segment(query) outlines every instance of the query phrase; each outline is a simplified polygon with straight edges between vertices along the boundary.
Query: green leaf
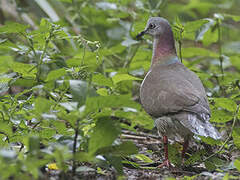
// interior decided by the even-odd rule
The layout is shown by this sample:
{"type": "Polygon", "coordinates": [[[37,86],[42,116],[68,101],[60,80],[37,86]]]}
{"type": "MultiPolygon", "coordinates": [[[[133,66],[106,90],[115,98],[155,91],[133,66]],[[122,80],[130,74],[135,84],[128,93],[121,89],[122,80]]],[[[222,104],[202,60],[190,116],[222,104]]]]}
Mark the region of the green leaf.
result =
{"type": "Polygon", "coordinates": [[[0,121],[0,132],[3,132],[1,133],[8,136],[12,135],[12,125],[2,121],[0,121]]]}
{"type": "Polygon", "coordinates": [[[34,65],[30,64],[21,63],[17,62],[13,62],[11,65],[11,67],[13,71],[18,73],[22,75],[24,77],[35,77],[35,75],[37,71],[34,65]]]}
{"type": "Polygon", "coordinates": [[[238,159],[237,158],[234,162],[234,165],[239,172],[240,172],[240,160],[238,159]]]}
{"type": "Polygon", "coordinates": [[[93,156],[91,154],[84,152],[80,152],[82,151],[78,152],[74,155],[74,159],[79,161],[82,162],[89,162],[93,161],[93,156]]]}
{"type": "Polygon", "coordinates": [[[70,80],[69,82],[72,95],[73,95],[73,100],[78,102],[80,106],[84,104],[85,104],[86,98],[88,96],[96,96],[96,92],[91,88],[89,88],[88,83],[84,81],[78,80],[70,80]]]}
{"type": "Polygon", "coordinates": [[[57,80],[59,78],[65,75],[66,74],[66,70],[64,68],[60,68],[62,69],[53,70],[48,73],[46,80],[47,81],[57,80]]]}
{"type": "Polygon", "coordinates": [[[206,143],[212,145],[220,145],[221,143],[221,141],[220,140],[216,140],[212,138],[208,137],[201,136],[201,140],[206,143]]]}
{"type": "Polygon", "coordinates": [[[169,159],[170,161],[171,162],[176,165],[179,165],[181,163],[181,159],[179,154],[178,149],[176,144],[171,145],[170,143],[168,146],[169,159]]]}
{"type": "Polygon", "coordinates": [[[111,119],[112,118],[107,117],[103,117],[97,120],[96,125],[94,128],[89,141],[89,153],[93,155],[98,149],[112,145],[113,141],[116,139],[120,132],[119,126],[120,125],[111,119]]]}
{"type": "Polygon", "coordinates": [[[231,112],[235,112],[237,107],[237,104],[234,102],[235,101],[229,98],[214,98],[215,106],[217,107],[221,107],[231,112]]]}
{"type": "Polygon", "coordinates": [[[44,129],[43,129],[39,132],[39,136],[42,138],[50,139],[56,134],[56,130],[48,128],[44,129]]]}
{"type": "Polygon", "coordinates": [[[183,48],[182,50],[182,54],[184,58],[189,58],[199,56],[204,57],[202,56],[208,57],[212,57],[217,58],[219,55],[216,53],[207,49],[203,48],[190,47],[188,48],[183,48]]]}
{"type": "Polygon", "coordinates": [[[99,88],[97,91],[98,94],[102,96],[108,96],[108,90],[105,88],[99,88]]]}
{"type": "Polygon", "coordinates": [[[236,22],[240,21],[240,16],[236,15],[226,14],[221,14],[226,18],[230,18],[236,22]]]}
{"type": "Polygon", "coordinates": [[[215,107],[212,111],[211,117],[210,121],[213,122],[222,123],[227,122],[231,120],[232,120],[233,116],[233,113],[228,112],[222,109],[223,110],[220,110],[216,108],[215,107]]]}
{"type": "Polygon", "coordinates": [[[132,100],[131,101],[131,96],[127,95],[118,95],[120,96],[115,95],[111,95],[109,96],[105,96],[91,97],[87,98],[86,104],[86,108],[88,112],[95,112],[99,110],[100,109],[107,107],[119,108],[124,107],[130,107],[138,109],[140,109],[140,104],[137,103],[132,100]]]}
{"type": "Polygon", "coordinates": [[[30,79],[19,78],[15,80],[16,81],[11,82],[11,86],[19,86],[28,87],[32,87],[36,85],[37,85],[37,81],[34,79],[28,78],[30,79]]]}
{"type": "Polygon", "coordinates": [[[232,134],[233,139],[234,143],[236,146],[236,147],[240,149],[240,128],[234,128],[232,134]]]}
{"type": "Polygon", "coordinates": [[[135,154],[138,152],[136,145],[129,141],[124,141],[126,142],[123,142],[119,145],[117,145],[101,148],[97,151],[97,154],[101,154],[104,155],[102,154],[117,156],[126,156],[130,155],[135,154]]]}
{"type": "Polygon", "coordinates": [[[69,68],[73,67],[77,67],[81,65],[82,63],[82,59],[84,58],[70,58],[72,59],[68,59],[66,62],[66,63],[69,68]]]}
{"type": "Polygon", "coordinates": [[[121,176],[123,173],[123,171],[122,158],[117,156],[118,157],[114,156],[106,156],[107,160],[109,161],[112,166],[113,164],[113,166],[121,176]]]}
{"type": "Polygon", "coordinates": [[[0,26],[0,34],[3,33],[20,33],[25,32],[26,29],[29,28],[29,25],[25,25],[14,22],[7,22],[4,26],[0,26]]]}
{"type": "Polygon", "coordinates": [[[8,72],[11,68],[12,62],[13,64],[13,57],[9,56],[0,56],[0,73],[3,73],[8,72]]]}
{"type": "Polygon", "coordinates": [[[112,80],[110,78],[106,78],[104,75],[100,74],[94,74],[92,78],[92,82],[97,84],[101,86],[105,86],[112,87],[113,85],[112,80]]]}
{"type": "Polygon", "coordinates": [[[134,157],[145,163],[153,163],[154,161],[145,155],[143,154],[136,154],[138,155],[134,155],[134,157]]]}
{"type": "Polygon", "coordinates": [[[41,97],[38,97],[35,101],[35,109],[38,113],[42,114],[40,113],[45,113],[49,111],[51,107],[52,103],[51,101],[41,97]]]}
{"type": "Polygon", "coordinates": [[[188,166],[195,163],[196,162],[202,159],[200,158],[203,157],[206,152],[205,150],[201,150],[199,151],[198,151],[192,154],[190,158],[187,159],[184,163],[184,165],[188,166]]]}
{"type": "Polygon", "coordinates": [[[216,169],[216,167],[214,163],[210,161],[206,161],[205,163],[204,161],[205,167],[209,170],[207,171],[212,171],[216,169]]]}
{"type": "Polygon", "coordinates": [[[184,30],[186,33],[190,32],[194,32],[200,28],[200,27],[209,22],[209,20],[205,19],[201,19],[199,20],[188,22],[184,25],[184,30]]]}
{"type": "Polygon", "coordinates": [[[240,56],[232,56],[231,55],[230,60],[232,64],[236,69],[240,70],[240,56]]]}
{"type": "Polygon", "coordinates": [[[116,75],[112,77],[113,83],[116,84],[122,81],[131,80],[143,80],[139,78],[136,78],[136,77],[126,74],[116,74],[116,75]]]}

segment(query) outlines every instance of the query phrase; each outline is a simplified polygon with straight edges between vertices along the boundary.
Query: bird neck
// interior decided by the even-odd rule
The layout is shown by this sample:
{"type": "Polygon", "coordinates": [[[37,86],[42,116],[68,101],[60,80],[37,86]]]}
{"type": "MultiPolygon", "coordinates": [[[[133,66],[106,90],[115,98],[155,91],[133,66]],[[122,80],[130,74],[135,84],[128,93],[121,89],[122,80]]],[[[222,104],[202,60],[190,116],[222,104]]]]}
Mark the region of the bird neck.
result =
{"type": "Polygon", "coordinates": [[[169,64],[179,61],[177,56],[174,41],[173,34],[171,30],[169,30],[169,31],[160,36],[161,35],[155,36],[154,35],[153,50],[153,54],[152,59],[151,68],[156,65],[159,64],[169,64]]]}

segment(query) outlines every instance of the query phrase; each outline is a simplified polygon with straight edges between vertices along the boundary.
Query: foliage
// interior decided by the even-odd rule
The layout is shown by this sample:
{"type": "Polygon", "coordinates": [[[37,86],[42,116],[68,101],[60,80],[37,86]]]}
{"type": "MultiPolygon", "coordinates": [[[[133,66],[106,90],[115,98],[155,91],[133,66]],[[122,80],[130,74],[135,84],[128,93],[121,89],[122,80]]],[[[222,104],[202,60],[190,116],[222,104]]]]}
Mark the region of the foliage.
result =
{"type": "MultiPolygon", "coordinates": [[[[139,85],[150,65],[152,43],[147,37],[141,42],[135,39],[136,34],[143,30],[147,19],[151,16],[165,16],[172,24],[175,38],[178,43],[178,53],[186,66],[197,73],[206,88],[210,102],[212,113],[211,122],[216,123],[226,140],[216,141],[202,137],[203,142],[222,149],[216,154],[228,154],[235,151],[239,152],[240,144],[239,110],[240,90],[240,49],[239,26],[240,16],[237,15],[240,3],[236,0],[214,0],[160,1],[154,0],[118,1],[108,0],[104,1],[60,0],[56,1],[52,0],[32,1],[28,0],[11,2],[0,0],[2,7],[7,4],[15,16],[6,9],[0,8],[0,142],[0,179],[37,179],[43,176],[46,167],[59,170],[65,176],[70,175],[74,176],[83,171],[96,171],[100,174],[104,174],[104,169],[110,169],[112,165],[117,171],[119,176],[123,174],[123,163],[132,164],[136,168],[140,168],[139,164],[128,159],[133,156],[139,160],[148,163],[154,162],[149,157],[143,154],[139,154],[134,143],[127,141],[120,141],[121,129],[126,129],[134,132],[142,130],[149,131],[154,127],[154,122],[144,111],[139,103],[138,94],[139,85]],[[85,163],[89,163],[94,166],[86,168],[85,163]],[[6,17],[1,19],[1,13],[6,17]]],[[[206,168],[210,171],[220,168],[225,174],[224,179],[231,178],[225,164],[234,164],[235,168],[240,172],[240,160],[235,158],[232,162],[226,159],[221,159],[216,156],[207,159],[209,155],[204,149],[192,154],[185,164],[190,165],[204,161],[206,168]]],[[[179,162],[177,147],[170,146],[172,162],[179,162]]],[[[190,180],[192,177],[183,177],[190,180]]]]}

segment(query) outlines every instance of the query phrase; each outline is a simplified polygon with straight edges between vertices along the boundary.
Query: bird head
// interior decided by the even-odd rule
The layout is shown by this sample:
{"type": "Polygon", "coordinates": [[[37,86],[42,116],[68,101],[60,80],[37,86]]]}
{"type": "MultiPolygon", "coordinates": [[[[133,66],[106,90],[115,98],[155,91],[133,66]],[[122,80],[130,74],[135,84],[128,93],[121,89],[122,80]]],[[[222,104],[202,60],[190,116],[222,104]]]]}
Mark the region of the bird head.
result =
{"type": "Polygon", "coordinates": [[[153,36],[161,36],[167,29],[171,28],[170,25],[167,20],[161,17],[151,17],[148,21],[146,26],[145,29],[136,36],[137,38],[138,39],[144,35],[147,34],[153,36]]]}

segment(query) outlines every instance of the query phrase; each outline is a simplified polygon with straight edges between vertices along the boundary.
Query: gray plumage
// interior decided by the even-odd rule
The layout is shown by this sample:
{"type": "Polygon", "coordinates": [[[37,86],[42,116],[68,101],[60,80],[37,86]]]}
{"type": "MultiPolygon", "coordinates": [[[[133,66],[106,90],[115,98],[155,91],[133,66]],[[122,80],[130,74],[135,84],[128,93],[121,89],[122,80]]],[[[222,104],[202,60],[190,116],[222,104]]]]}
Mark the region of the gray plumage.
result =
{"type": "Polygon", "coordinates": [[[168,136],[173,139],[186,138],[193,136],[194,134],[202,136],[209,137],[216,139],[220,139],[220,135],[216,129],[210,124],[209,120],[211,115],[208,102],[204,88],[199,78],[191,71],[184,66],[178,59],[176,55],[173,37],[170,26],[166,20],[162,18],[151,18],[148,22],[144,32],[153,36],[154,40],[154,49],[151,68],[143,80],[140,90],[140,97],[143,107],[147,113],[154,117],[156,125],[160,134],[168,136]],[[150,27],[151,23],[155,23],[154,28],[150,27]],[[170,36],[172,37],[165,37],[170,36]]]}

